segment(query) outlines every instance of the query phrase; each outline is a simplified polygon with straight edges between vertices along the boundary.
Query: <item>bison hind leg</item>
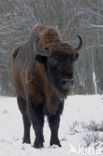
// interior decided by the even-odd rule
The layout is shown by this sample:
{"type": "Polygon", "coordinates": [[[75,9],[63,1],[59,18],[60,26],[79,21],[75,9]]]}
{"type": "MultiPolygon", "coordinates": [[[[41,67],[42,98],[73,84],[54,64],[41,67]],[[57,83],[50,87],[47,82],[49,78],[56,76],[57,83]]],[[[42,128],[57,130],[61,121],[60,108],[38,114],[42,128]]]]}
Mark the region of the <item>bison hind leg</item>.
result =
{"type": "Polygon", "coordinates": [[[26,114],[24,115],[23,113],[23,118],[24,128],[24,132],[23,143],[31,144],[29,143],[31,143],[30,138],[30,128],[31,124],[26,114]]]}
{"type": "Polygon", "coordinates": [[[17,99],[19,108],[22,114],[24,129],[23,143],[31,144],[29,143],[31,143],[30,138],[30,130],[31,124],[29,119],[25,111],[26,111],[26,100],[22,99],[24,98],[18,97],[17,99]]]}

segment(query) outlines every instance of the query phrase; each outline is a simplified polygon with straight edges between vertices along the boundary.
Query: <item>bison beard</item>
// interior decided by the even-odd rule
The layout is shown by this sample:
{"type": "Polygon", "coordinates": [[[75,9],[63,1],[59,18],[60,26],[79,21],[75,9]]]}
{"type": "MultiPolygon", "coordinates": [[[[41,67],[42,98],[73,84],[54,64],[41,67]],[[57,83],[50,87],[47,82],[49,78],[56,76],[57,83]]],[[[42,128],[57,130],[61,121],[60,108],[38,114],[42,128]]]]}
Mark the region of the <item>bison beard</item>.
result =
{"type": "Polygon", "coordinates": [[[43,147],[44,138],[43,136],[44,116],[46,115],[48,119],[49,127],[50,125],[51,134],[50,145],[57,144],[55,145],[61,146],[60,142],[58,138],[58,133],[60,118],[60,114],[61,116],[63,110],[64,100],[68,94],[70,87],[73,83],[73,65],[75,60],[77,59],[78,55],[77,51],[81,48],[82,44],[82,40],[80,36],[78,36],[80,42],[78,47],[74,49],[68,44],[63,42],[58,31],[51,27],[47,26],[39,25],[41,26],[34,26],[30,34],[29,40],[22,46],[17,48],[12,52],[13,68],[13,77],[17,96],[17,100],[19,108],[22,114],[24,126],[24,132],[23,143],[30,143],[30,128],[32,123],[34,129],[36,138],[35,137],[34,147],[39,148],[43,147]]]}

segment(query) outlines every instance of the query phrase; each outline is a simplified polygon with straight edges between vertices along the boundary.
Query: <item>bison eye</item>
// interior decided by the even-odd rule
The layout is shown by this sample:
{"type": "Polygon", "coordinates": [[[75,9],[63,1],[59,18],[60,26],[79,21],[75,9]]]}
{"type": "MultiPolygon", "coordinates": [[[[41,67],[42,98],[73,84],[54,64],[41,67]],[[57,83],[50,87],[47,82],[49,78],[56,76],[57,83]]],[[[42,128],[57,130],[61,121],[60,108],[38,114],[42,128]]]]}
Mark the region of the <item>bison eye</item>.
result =
{"type": "Polygon", "coordinates": [[[50,48],[46,47],[45,46],[45,50],[48,50],[50,48]]]}
{"type": "Polygon", "coordinates": [[[49,64],[53,69],[57,64],[57,60],[53,58],[50,58],[48,62],[49,62],[49,64]]]}
{"type": "Polygon", "coordinates": [[[80,54],[76,53],[74,59],[76,61],[78,59],[79,55],[80,54]]]}

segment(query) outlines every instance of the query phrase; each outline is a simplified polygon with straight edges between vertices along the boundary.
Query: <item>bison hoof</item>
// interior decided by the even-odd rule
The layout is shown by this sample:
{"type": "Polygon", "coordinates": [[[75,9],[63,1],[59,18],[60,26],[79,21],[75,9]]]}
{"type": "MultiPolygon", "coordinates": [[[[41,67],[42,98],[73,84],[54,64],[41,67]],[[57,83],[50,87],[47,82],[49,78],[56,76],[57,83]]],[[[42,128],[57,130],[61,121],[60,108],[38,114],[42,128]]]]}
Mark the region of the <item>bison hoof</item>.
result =
{"type": "Polygon", "coordinates": [[[60,142],[58,138],[56,138],[58,139],[52,138],[50,142],[50,146],[54,145],[58,145],[60,148],[61,146],[60,142]]]}
{"type": "Polygon", "coordinates": [[[37,143],[39,144],[35,143],[34,142],[34,147],[37,148],[42,148],[43,147],[43,143],[37,143]]]}
{"type": "Polygon", "coordinates": [[[23,143],[30,144],[32,142],[30,140],[24,139],[23,138],[23,143]]]}
{"type": "Polygon", "coordinates": [[[39,141],[35,141],[34,146],[36,148],[42,148],[43,147],[43,143],[39,141]]]}

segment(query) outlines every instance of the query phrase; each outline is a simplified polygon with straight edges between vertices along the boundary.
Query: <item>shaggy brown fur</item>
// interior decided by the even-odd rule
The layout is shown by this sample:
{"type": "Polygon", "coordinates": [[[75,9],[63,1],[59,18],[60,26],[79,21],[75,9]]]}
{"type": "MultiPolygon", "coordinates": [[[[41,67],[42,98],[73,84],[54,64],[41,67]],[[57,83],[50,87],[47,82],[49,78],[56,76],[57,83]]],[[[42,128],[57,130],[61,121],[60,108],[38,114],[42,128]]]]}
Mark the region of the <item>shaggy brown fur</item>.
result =
{"type": "Polygon", "coordinates": [[[65,96],[67,96],[69,90],[69,86],[73,77],[73,62],[77,59],[73,48],[68,44],[63,42],[58,31],[52,27],[48,26],[41,25],[39,26],[34,26],[30,33],[29,41],[22,46],[17,48],[12,52],[13,66],[13,77],[16,90],[18,105],[23,117],[24,127],[24,135],[23,142],[30,143],[30,126],[32,121],[36,136],[34,147],[38,148],[43,147],[43,140],[44,142],[43,133],[44,115],[48,115],[48,120],[51,131],[51,138],[50,145],[55,144],[61,147],[58,137],[58,132],[60,117],[63,109],[64,101],[65,96]],[[41,50],[48,49],[49,53],[48,57],[38,55],[35,46],[35,42],[38,37],[40,38],[38,45],[41,50]]]}
{"type": "Polygon", "coordinates": [[[42,25],[41,25],[39,26],[34,26],[31,31],[30,34],[30,39],[33,39],[35,37],[40,37],[39,45],[40,49],[45,49],[50,43],[61,42],[62,42],[61,39],[60,35],[58,31],[52,27],[48,26],[50,27],[42,25]]]}
{"type": "Polygon", "coordinates": [[[14,61],[17,55],[20,48],[21,47],[17,47],[16,49],[12,51],[12,60],[14,61]]]}

